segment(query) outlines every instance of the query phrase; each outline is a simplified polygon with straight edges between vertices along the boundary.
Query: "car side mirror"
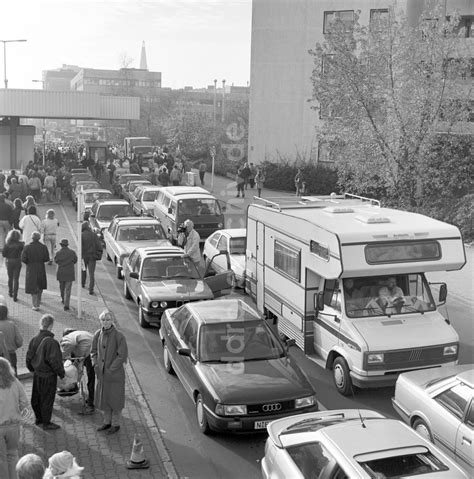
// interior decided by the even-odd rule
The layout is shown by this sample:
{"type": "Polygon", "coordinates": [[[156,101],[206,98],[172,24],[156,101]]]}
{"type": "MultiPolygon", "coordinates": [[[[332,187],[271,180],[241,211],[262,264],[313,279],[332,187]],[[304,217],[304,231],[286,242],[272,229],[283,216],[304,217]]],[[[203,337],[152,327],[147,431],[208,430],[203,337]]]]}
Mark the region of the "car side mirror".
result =
{"type": "Polygon", "coordinates": [[[129,276],[130,278],[134,279],[138,279],[139,277],[138,273],[136,272],[131,272],[129,276]]]}
{"type": "Polygon", "coordinates": [[[285,342],[286,347],[288,348],[295,345],[296,344],[296,340],[292,338],[291,339],[287,339],[285,342]]]}
{"type": "Polygon", "coordinates": [[[177,353],[182,356],[186,356],[191,358],[192,356],[191,350],[188,348],[178,348],[177,353]]]}
{"type": "Polygon", "coordinates": [[[442,305],[443,304],[446,302],[447,296],[447,287],[446,283],[441,283],[439,291],[439,301],[442,305]]]}
{"type": "Polygon", "coordinates": [[[172,208],[168,208],[168,214],[172,214],[172,208]]]}
{"type": "Polygon", "coordinates": [[[324,309],[324,294],[323,292],[319,292],[314,295],[314,304],[315,314],[324,309]]]}
{"type": "Polygon", "coordinates": [[[211,277],[216,275],[216,272],[213,270],[209,270],[205,273],[204,277],[211,277]]]}

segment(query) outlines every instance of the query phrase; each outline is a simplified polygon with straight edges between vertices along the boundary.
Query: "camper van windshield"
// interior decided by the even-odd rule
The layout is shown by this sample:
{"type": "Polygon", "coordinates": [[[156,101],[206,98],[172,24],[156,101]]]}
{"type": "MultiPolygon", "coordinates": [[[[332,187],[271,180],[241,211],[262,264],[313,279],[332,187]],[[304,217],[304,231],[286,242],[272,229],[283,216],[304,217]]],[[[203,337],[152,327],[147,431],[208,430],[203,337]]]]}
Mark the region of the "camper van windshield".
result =
{"type": "Polygon", "coordinates": [[[407,314],[419,312],[435,311],[435,304],[428,283],[424,275],[420,274],[405,274],[369,277],[347,278],[343,280],[345,310],[348,317],[361,317],[388,316],[398,314],[407,314]]]}
{"type": "Polygon", "coordinates": [[[179,209],[178,214],[181,216],[194,216],[217,215],[222,215],[221,210],[219,204],[216,200],[211,198],[207,198],[195,199],[191,199],[179,200],[179,209]]]}

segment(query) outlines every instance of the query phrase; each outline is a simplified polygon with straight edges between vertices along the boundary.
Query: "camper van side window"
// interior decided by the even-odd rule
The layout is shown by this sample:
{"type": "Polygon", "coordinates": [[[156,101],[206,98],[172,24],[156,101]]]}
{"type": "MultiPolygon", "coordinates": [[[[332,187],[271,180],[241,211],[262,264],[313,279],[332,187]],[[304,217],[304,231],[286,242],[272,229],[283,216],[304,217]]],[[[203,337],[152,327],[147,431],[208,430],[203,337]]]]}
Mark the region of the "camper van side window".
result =
{"type": "Polygon", "coordinates": [[[329,261],[329,248],[326,246],[316,241],[312,240],[310,242],[310,249],[311,253],[313,253],[317,256],[326,261],[329,261]]]}
{"type": "Polygon", "coordinates": [[[295,280],[299,282],[300,280],[301,261],[300,260],[301,255],[301,251],[287,246],[283,244],[277,240],[275,240],[274,247],[274,267],[278,270],[289,276],[295,280]]]}

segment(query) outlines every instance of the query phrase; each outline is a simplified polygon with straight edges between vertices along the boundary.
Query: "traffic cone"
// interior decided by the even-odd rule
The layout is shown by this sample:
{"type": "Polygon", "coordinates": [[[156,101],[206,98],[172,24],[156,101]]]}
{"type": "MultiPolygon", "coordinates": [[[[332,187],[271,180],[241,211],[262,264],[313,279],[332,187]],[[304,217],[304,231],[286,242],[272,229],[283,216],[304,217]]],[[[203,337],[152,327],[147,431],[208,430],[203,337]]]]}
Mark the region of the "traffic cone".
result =
{"type": "Polygon", "coordinates": [[[135,433],[130,459],[126,463],[126,467],[129,469],[144,469],[149,468],[149,461],[145,458],[143,448],[143,444],[135,433]]]}

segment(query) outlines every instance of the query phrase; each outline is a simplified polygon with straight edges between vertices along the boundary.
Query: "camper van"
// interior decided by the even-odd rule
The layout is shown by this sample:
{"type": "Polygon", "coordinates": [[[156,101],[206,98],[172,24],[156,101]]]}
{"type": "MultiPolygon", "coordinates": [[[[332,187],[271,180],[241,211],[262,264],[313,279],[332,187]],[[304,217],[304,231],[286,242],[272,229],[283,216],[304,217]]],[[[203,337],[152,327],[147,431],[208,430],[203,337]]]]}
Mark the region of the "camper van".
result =
{"type": "Polygon", "coordinates": [[[460,337],[437,308],[446,301],[447,284],[439,284],[433,289],[425,276],[427,272],[456,270],[462,268],[466,261],[461,234],[456,227],[419,214],[380,207],[379,201],[347,194],[332,196],[274,199],[256,199],[247,209],[246,292],[255,300],[258,310],[276,326],[281,334],[294,339],[298,346],[323,366],[332,370],[335,386],[342,395],[353,394],[353,386],[362,388],[394,385],[399,373],[409,370],[457,364],[460,337]]]}

